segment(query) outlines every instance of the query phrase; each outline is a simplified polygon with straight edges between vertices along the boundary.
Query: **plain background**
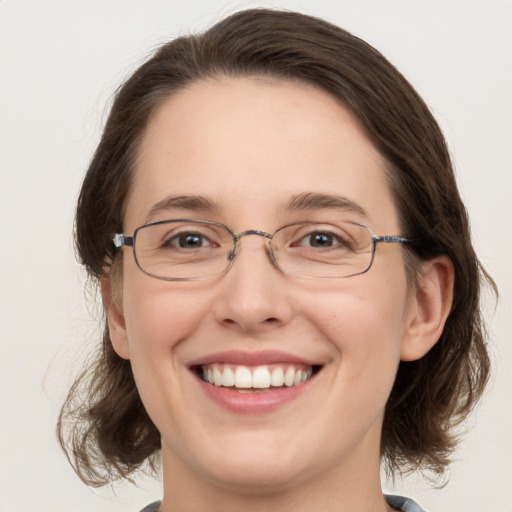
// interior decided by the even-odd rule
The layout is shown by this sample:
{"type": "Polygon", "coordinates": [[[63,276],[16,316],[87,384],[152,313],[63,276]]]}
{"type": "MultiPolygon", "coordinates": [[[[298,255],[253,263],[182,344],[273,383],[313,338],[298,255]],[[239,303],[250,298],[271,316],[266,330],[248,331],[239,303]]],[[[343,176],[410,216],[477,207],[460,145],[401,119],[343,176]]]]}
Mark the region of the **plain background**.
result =
{"type": "Polygon", "coordinates": [[[433,110],[451,146],[461,190],[470,213],[475,244],[483,262],[500,287],[501,296],[497,308],[492,298],[488,302],[494,370],[489,392],[471,423],[475,425],[459,449],[448,486],[434,491],[423,480],[409,479],[397,484],[398,491],[413,496],[430,511],[512,512],[512,419],[510,395],[512,390],[512,329],[511,216],[512,8],[511,0],[358,0],[231,2],[184,0],[0,0],[0,400],[0,511],[136,512],[144,505],[160,497],[160,483],[146,478],[138,488],[123,483],[112,489],[90,490],[77,479],[55,441],[55,419],[73,374],[98,340],[98,310],[90,293],[86,302],[84,276],[74,257],[72,239],[73,210],[82,177],[97,142],[112,93],[122,80],[160,43],[179,34],[201,29],[231,12],[249,6],[284,7],[323,17],[357,34],[378,48],[408,77],[433,110]]]}

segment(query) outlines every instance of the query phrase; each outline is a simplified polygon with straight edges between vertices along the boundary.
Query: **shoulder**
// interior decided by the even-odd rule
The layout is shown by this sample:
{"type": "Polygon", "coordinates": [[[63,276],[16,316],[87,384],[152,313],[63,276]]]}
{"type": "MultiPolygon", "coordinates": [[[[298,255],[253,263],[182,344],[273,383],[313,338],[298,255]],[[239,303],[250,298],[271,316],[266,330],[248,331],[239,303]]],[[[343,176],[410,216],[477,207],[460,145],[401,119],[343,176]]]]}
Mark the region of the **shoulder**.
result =
{"type": "Polygon", "coordinates": [[[398,510],[402,512],[426,512],[415,502],[412,499],[400,496],[390,495],[385,495],[386,502],[391,506],[398,510]]]}
{"type": "MultiPolygon", "coordinates": [[[[422,508],[411,499],[399,496],[387,495],[385,497],[387,503],[391,506],[403,512],[425,512],[422,508]]],[[[160,501],[150,504],[139,512],[158,512],[160,505],[160,501]]]]}
{"type": "Polygon", "coordinates": [[[158,501],[147,506],[139,512],[159,512],[161,503],[162,502],[158,501]]]}

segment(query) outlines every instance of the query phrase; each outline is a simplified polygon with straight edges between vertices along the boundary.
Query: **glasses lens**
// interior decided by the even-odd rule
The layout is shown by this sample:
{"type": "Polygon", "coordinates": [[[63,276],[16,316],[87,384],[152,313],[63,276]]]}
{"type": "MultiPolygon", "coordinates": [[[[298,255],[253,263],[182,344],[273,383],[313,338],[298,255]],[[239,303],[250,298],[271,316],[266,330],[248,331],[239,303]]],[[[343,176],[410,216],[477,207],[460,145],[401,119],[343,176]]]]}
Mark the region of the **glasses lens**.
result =
{"type": "Polygon", "coordinates": [[[283,272],[293,275],[308,277],[331,278],[339,278],[351,276],[366,272],[371,265],[373,256],[372,234],[366,227],[350,222],[337,222],[335,223],[303,223],[286,226],[275,233],[271,243],[273,254],[277,264],[283,272]]]}
{"type": "Polygon", "coordinates": [[[143,226],[136,231],[134,248],[136,261],[140,268],[147,274],[158,278],[170,280],[197,279],[213,276],[224,272],[229,264],[228,254],[233,250],[233,238],[227,227],[217,224],[204,221],[182,220],[174,220],[154,223],[143,226]]]}

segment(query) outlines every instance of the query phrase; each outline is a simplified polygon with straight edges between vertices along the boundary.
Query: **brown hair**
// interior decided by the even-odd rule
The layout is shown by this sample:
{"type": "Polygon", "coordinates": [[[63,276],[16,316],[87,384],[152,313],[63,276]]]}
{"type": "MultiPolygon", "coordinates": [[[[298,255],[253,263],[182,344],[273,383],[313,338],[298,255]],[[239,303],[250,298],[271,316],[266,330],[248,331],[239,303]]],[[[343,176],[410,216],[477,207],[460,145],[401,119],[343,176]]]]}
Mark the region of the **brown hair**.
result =
{"type": "MultiPolygon", "coordinates": [[[[387,162],[389,178],[402,223],[403,235],[417,240],[409,249],[416,260],[448,255],[455,268],[454,303],[440,340],[426,356],[414,362],[401,362],[386,410],[381,445],[383,460],[391,474],[413,469],[428,469],[441,476],[457,441],[454,428],[465,418],[483,392],[490,368],[480,313],[479,296],[482,281],[487,278],[472,248],[466,211],[458,192],[449,154],[441,130],[429,110],[405,78],[374,48],[346,31],[317,18],[291,12],[256,9],[236,13],[197,36],[180,37],[162,46],[153,57],[141,66],[118,91],[102,136],[83,183],[76,212],[76,244],[81,261],[93,279],[98,280],[110,267],[115,255],[111,235],[122,230],[124,202],[130,187],[134,157],[151,115],[170,94],[196,81],[210,77],[235,76],[267,76],[305,82],[327,91],[352,111],[387,162]]],[[[122,360],[113,350],[108,330],[105,326],[102,348],[96,359],[77,377],[59,417],[58,431],[60,441],[79,476],[89,485],[101,485],[139,469],[146,460],[153,461],[160,447],[160,435],[149,418],[138,395],[129,361],[122,360]]]]}

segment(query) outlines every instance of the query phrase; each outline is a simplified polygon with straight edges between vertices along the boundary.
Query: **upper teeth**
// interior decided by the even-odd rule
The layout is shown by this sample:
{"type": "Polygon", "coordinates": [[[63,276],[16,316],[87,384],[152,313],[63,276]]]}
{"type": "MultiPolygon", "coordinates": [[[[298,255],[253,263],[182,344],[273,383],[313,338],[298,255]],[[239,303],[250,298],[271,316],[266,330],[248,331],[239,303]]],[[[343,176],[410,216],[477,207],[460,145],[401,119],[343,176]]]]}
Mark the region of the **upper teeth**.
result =
{"type": "Polygon", "coordinates": [[[308,379],[312,375],[313,371],[312,367],[307,367],[297,368],[294,366],[273,366],[272,370],[267,366],[259,366],[254,368],[250,368],[246,366],[238,366],[220,365],[214,364],[203,368],[203,380],[216,386],[243,388],[251,388],[264,389],[272,387],[280,387],[285,386],[290,387],[301,383],[308,379]]]}

